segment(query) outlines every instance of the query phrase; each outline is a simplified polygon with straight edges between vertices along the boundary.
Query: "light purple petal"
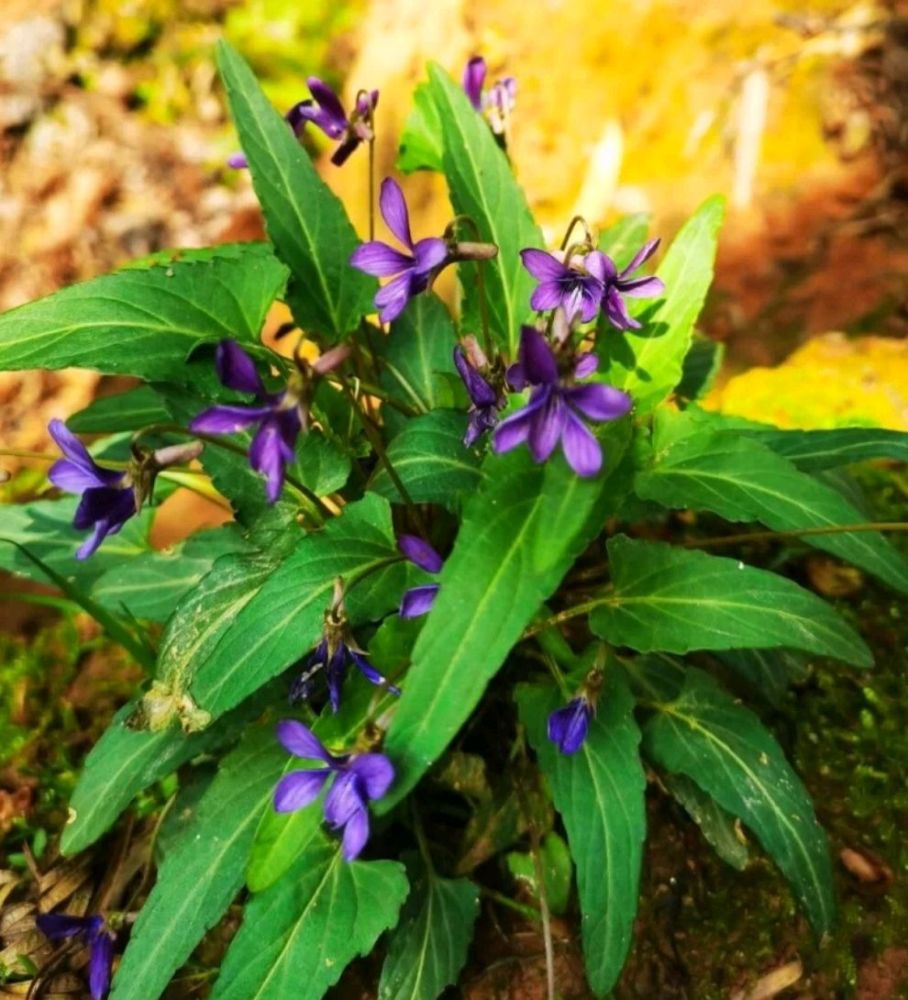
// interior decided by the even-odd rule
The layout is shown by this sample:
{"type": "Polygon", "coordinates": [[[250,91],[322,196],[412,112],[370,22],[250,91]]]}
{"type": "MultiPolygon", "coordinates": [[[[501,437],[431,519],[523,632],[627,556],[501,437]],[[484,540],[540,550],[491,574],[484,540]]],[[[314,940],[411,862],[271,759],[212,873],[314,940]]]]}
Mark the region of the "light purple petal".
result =
{"type": "Polygon", "coordinates": [[[639,268],[655,252],[659,245],[660,239],[656,238],[645,243],[625,268],[621,271],[619,276],[622,280],[639,268]]]}
{"type": "Polygon", "coordinates": [[[379,317],[382,322],[391,322],[399,316],[403,311],[414,292],[413,274],[409,270],[394,279],[382,288],[375,296],[374,303],[379,311],[379,317]]]}
{"type": "Polygon", "coordinates": [[[589,351],[578,356],[574,371],[575,378],[579,379],[584,378],[594,373],[598,368],[599,360],[597,355],[589,351]]]}
{"type": "Polygon", "coordinates": [[[634,298],[650,298],[662,295],[665,290],[665,284],[661,278],[653,276],[624,280],[618,282],[618,287],[624,295],[634,298]]]}
{"type": "Polygon", "coordinates": [[[94,462],[84,444],[58,419],[52,419],[48,426],[49,433],[61,450],[65,458],[54,463],[48,473],[50,479],[56,486],[69,492],[81,492],[85,489],[94,486],[114,486],[123,479],[124,473],[120,471],[103,469],[94,462]]]}
{"type": "Polygon", "coordinates": [[[554,281],[543,281],[534,291],[530,300],[530,305],[534,310],[542,312],[557,308],[565,302],[566,297],[563,285],[554,281]]]}
{"type": "Polygon", "coordinates": [[[527,441],[536,411],[545,404],[548,396],[547,390],[535,394],[527,405],[500,422],[493,432],[492,442],[494,451],[499,454],[505,453],[517,447],[527,441]]]}
{"type": "Polygon", "coordinates": [[[89,964],[89,987],[92,1000],[102,1000],[106,995],[110,985],[111,969],[113,958],[113,940],[110,934],[104,930],[92,937],[91,942],[89,964]]]}
{"type": "Polygon", "coordinates": [[[565,407],[565,417],[561,437],[562,449],[568,463],[577,475],[586,478],[594,476],[600,471],[602,464],[602,452],[599,444],[591,432],[575,414],[565,407]]]}
{"type": "Polygon", "coordinates": [[[382,216],[390,231],[408,248],[413,249],[413,242],[410,232],[408,211],[401,188],[392,178],[385,178],[382,183],[379,202],[382,216]]]}
{"type": "Polygon", "coordinates": [[[549,393],[544,405],[534,413],[531,422],[528,443],[533,460],[540,464],[549,458],[559,441],[565,424],[567,408],[559,392],[555,391],[549,393]]]}
{"type": "Polygon", "coordinates": [[[580,287],[581,291],[579,305],[580,314],[583,322],[590,322],[596,317],[600,309],[604,288],[595,279],[585,279],[580,287]]]}
{"type": "Polygon", "coordinates": [[[443,559],[430,544],[418,536],[407,534],[401,534],[397,540],[397,547],[407,560],[429,573],[438,573],[442,569],[443,559]]]}
{"type": "Polygon", "coordinates": [[[415,274],[424,275],[440,265],[445,261],[448,251],[444,240],[437,237],[430,237],[418,241],[414,246],[415,274]]]}
{"type": "Polygon", "coordinates": [[[240,152],[236,152],[228,156],[226,163],[232,169],[246,169],[248,166],[248,160],[244,153],[240,152]]]}
{"type": "Polygon", "coordinates": [[[92,532],[77,550],[75,554],[77,560],[83,561],[92,555],[111,531],[111,525],[105,520],[101,520],[96,523],[92,532]]]}
{"type": "Polygon", "coordinates": [[[252,359],[235,341],[226,339],[219,342],[216,349],[216,366],[220,380],[226,387],[239,391],[264,396],[266,391],[252,359]]]}
{"type": "Polygon", "coordinates": [[[591,252],[584,257],[584,267],[593,277],[602,282],[608,280],[612,280],[617,277],[617,269],[613,261],[599,250],[591,252]]]}
{"type": "Polygon", "coordinates": [[[193,419],[188,427],[195,433],[228,434],[243,430],[270,415],[273,408],[269,406],[216,405],[204,411],[193,419]]]}
{"type": "Polygon", "coordinates": [[[327,795],[324,804],[324,815],[327,822],[336,829],[348,821],[353,814],[365,808],[366,804],[364,787],[355,772],[347,770],[338,775],[327,795]]]}
{"type": "Polygon", "coordinates": [[[395,770],[388,757],[380,753],[368,753],[355,756],[349,765],[350,771],[358,777],[368,799],[377,800],[384,796],[393,782],[395,775],[395,770]]]}
{"type": "Polygon", "coordinates": [[[632,399],[628,394],[616,388],[603,384],[593,383],[574,387],[565,391],[565,397],[570,405],[578,410],[587,417],[595,421],[605,421],[617,419],[629,412],[632,406],[632,399]]]}
{"type": "Polygon", "coordinates": [[[428,613],[432,608],[439,590],[439,584],[430,584],[409,589],[403,596],[399,611],[399,616],[404,619],[413,619],[428,613]]]}
{"type": "MultiPolygon", "coordinates": [[[[83,464],[67,459],[60,459],[51,466],[48,472],[48,477],[55,486],[70,493],[80,493],[88,489],[95,488],[106,484],[93,469],[89,471],[83,464]]],[[[117,472],[116,479],[121,479],[123,474],[117,472]]]]}
{"type": "Polygon", "coordinates": [[[639,329],[641,324],[632,318],[629,314],[620,293],[614,285],[608,289],[604,300],[606,315],[613,326],[620,330],[633,329],[639,329]]]}
{"type": "Polygon", "coordinates": [[[342,842],[342,853],[345,860],[349,862],[354,860],[360,855],[368,840],[370,831],[368,811],[363,808],[353,814],[346,822],[342,842]]]}
{"type": "Polygon", "coordinates": [[[356,113],[361,117],[366,117],[369,112],[373,112],[377,106],[379,98],[379,91],[376,89],[369,92],[364,92],[359,94],[356,99],[356,113]]]}
{"type": "Polygon", "coordinates": [[[551,254],[543,250],[532,248],[520,250],[520,254],[524,267],[535,277],[541,281],[560,281],[570,274],[569,269],[551,254]]]}
{"type": "Polygon", "coordinates": [[[269,503],[274,504],[279,497],[283,486],[285,474],[285,465],[287,461],[286,446],[279,421],[275,419],[266,419],[261,424],[250,445],[249,458],[251,467],[266,478],[266,496],[269,503]]]}
{"type": "Polygon", "coordinates": [[[331,764],[335,760],[311,730],[301,722],[294,720],[283,720],[278,724],[276,732],[278,740],[287,751],[295,756],[305,759],[318,760],[331,764]]]}
{"type": "Polygon", "coordinates": [[[465,92],[473,107],[477,110],[481,110],[481,101],[482,91],[487,71],[485,60],[480,56],[474,56],[467,63],[464,70],[462,84],[465,92]]]}
{"type": "Polygon", "coordinates": [[[533,327],[523,325],[521,333],[521,340],[519,352],[519,358],[525,377],[530,384],[537,385],[547,384],[556,382],[558,377],[558,370],[554,355],[550,347],[540,332],[533,327]]]}
{"type": "Polygon", "coordinates": [[[478,406],[493,406],[497,401],[496,393],[485,379],[469,362],[462,348],[458,346],[454,350],[454,361],[455,365],[472,403],[478,406]]]}
{"type": "Polygon", "coordinates": [[[355,250],[351,256],[349,261],[351,265],[367,273],[377,277],[386,277],[398,274],[413,268],[414,260],[410,256],[406,255],[386,244],[379,241],[370,241],[364,243],[355,250]]]}
{"type": "Polygon", "coordinates": [[[526,373],[522,364],[518,361],[508,367],[506,371],[506,380],[509,386],[514,390],[518,392],[522,392],[527,387],[528,383],[526,373]]]}
{"type": "Polygon", "coordinates": [[[273,806],[275,812],[282,813],[294,812],[307,806],[317,798],[329,776],[333,773],[331,769],[322,768],[310,770],[299,770],[290,772],[279,781],[274,791],[273,806]]]}

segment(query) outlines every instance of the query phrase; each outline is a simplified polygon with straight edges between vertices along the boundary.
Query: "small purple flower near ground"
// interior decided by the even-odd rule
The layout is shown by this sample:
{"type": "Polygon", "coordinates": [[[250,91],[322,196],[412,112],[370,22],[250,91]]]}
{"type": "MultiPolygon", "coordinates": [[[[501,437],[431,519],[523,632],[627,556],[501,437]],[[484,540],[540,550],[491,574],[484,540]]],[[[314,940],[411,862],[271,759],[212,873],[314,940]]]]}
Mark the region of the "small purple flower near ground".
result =
{"type": "Polygon", "coordinates": [[[388,228],[407,249],[410,253],[404,253],[380,241],[365,242],[355,250],[350,259],[351,265],[375,277],[392,277],[391,281],[379,290],[374,301],[382,322],[390,322],[400,314],[410,299],[425,290],[446,261],[448,250],[445,240],[437,237],[425,238],[414,243],[410,230],[408,209],[399,185],[390,177],[382,182],[379,202],[381,214],[388,228]]]}
{"type": "Polygon", "coordinates": [[[524,326],[522,330],[519,361],[508,370],[508,381],[518,392],[528,385],[533,387],[528,404],[501,422],[493,432],[493,449],[503,454],[527,442],[534,462],[541,463],[547,460],[559,444],[569,465],[581,477],[592,477],[600,471],[602,463],[602,448],[584,421],[605,422],[620,418],[631,410],[632,401],[629,395],[613,387],[598,383],[577,384],[575,380],[587,377],[596,371],[599,362],[594,354],[582,354],[577,357],[572,371],[566,376],[561,376],[555,354],[536,328],[524,326]]]}
{"type": "Polygon", "coordinates": [[[520,252],[524,267],[540,282],[531,298],[531,306],[540,312],[562,308],[569,324],[579,315],[583,322],[589,322],[596,317],[602,304],[610,262],[601,251],[592,251],[584,255],[574,255],[566,264],[557,255],[538,249],[528,248],[520,252]]]}
{"type": "Polygon", "coordinates": [[[103,468],[94,462],[84,445],[60,420],[54,419],[49,423],[49,432],[65,456],[51,466],[48,476],[53,484],[68,492],[82,494],[73,522],[75,528],[80,530],[92,528],[92,533],[76,552],[77,559],[84,560],[97,550],[104,538],[120,531],[124,523],[137,512],[140,506],[132,480],[128,472],[103,468]]]}
{"type": "Polygon", "coordinates": [[[548,739],[556,744],[561,753],[570,756],[579,750],[586,738],[594,708],[585,696],[580,695],[561,708],[551,713],[548,719],[548,739]]]}
{"type": "Polygon", "coordinates": [[[334,755],[327,750],[309,728],[297,721],[286,720],[279,723],[277,729],[278,740],[288,752],[303,759],[321,761],[325,766],[320,768],[294,771],[284,776],[275,788],[273,804],[275,811],[281,813],[293,812],[311,804],[332,778],[323,806],[325,820],[335,830],[343,830],[342,849],[345,860],[352,861],[361,853],[369,837],[369,822],[368,803],[385,795],[395,777],[394,767],[384,754],[374,753],[334,755]]]}
{"type": "Polygon", "coordinates": [[[465,447],[471,447],[483,433],[494,428],[498,421],[498,415],[502,402],[498,393],[480,372],[474,358],[470,358],[461,346],[454,348],[454,363],[470,398],[469,423],[463,440],[465,447]]]}
{"type": "Polygon", "coordinates": [[[92,1000],[101,1000],[107,993],[110,985],[114,937],[106,928],[104,918],[99,915],[81,917],[55,913],[37,915],[36,922],[38,927],[52,942],[80,936],[89,945],[89,986],[92,1000]]]}
{"type": "Polygon", "coordinates": [[[653,239],[645,244],[622,271],[618,272],[615,264],[610,258],[605,257],[607,268],[605,279],[605,289],[602,304],[607,317],[614,327],[621,330],[638,329],[642,326],[629,315],[622,296],[645,298],[661,295],[665,289],[664,281],[656,276],[629,277],[657,250],[660,239],[653,239]]]}
{"type": "MultiPolygon", "coordinates": [[[[417,536],[405,534],[398,537],[398,548],[407,560],[427,572],[434,574],[442,571],[443,559],[430,544],[417,536]]],[[[428,613],[433,605],[439,590],[439,584],[428,584],[412,588],[404,593],[399,610],[400,617],[406,619],[416,618],[428,613]]]]}
{"type": "Polygon", "coordinates": [[[485,114],[495,135],[502,135],[506,131],[508,120],[516,104],[517,81],[514,77],[506,77],[498,81],[488,90],[484,89],[487,67],[483,57],[477,56],[471,58],[466,65],[463,75],[463,88],[474,108],[481,113],[485,114]]]}

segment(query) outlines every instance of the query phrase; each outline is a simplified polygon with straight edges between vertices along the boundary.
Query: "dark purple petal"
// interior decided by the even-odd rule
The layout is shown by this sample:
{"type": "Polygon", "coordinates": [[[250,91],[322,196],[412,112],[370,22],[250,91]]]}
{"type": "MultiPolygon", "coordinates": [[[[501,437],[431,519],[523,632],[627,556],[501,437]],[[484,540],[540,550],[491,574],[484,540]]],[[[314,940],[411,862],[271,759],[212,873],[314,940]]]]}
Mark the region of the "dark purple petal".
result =
{"type": "Polygon", "coordinates": [[[377,800],[385,795],[393,781],[395,776],[395,770],[388,757],[380,753],[368,753],[355,756],[350,762],[349,767],[350,772],[356,775],[367,798],[371,800],[377,800]]]}
{"type": "Polygon", "coordinates": [[[340,707],[343,683],[346,675],[347,663],[347,648],[342,642],[334,652],[327,666],[327,682],[329,698],[333,713],[337,713],[340,707]]]}
{"type": "Polygon", "coordinates": [[[414,272],[420,276],[426,275],[435,268],[440,266],[446,259],[448,251],[444,240],[436,237],[430,237],[418,241],[413,248],[415,261],[414,272]]]}
{"type": "Polygon", "coordinates": [[[463,88],[470,102],[477,111],[481,109],[481,103],[482,91],[487,71],[485,60],[480,56],[474,56],[468,62],[465,67],[462,80],[463,88]]]}
{"type": "Polygon", "coordinates": [[[661,278],[654,276],[623,280],[616,283],[622,294],[634,298],[647,298],[661,296],[665,290],[665,284],[661,278]]]}
{"type": "Polygon", "coordinates": [[[342,166],[363,140],[358,135],[350,135],[342,142],[337,147],[330,158],[333,165],[338,166],[342,166]]]}
{"type": "Polygon", "coordinates": [[[89,933],[94,927],[96,922],[102,922],[100,917],[94,916],[74,916],[66,914],[49,913],[51,914],[40,914],[35,918],[37,926],[46,937],[53,941],[65,939],[74,935],[82,933],[89,933]]]}
{"type": "Polygon", "coordinates": [[[328,135],[333,138],[339,138],[347,128],[348,122],[343,106],[333,89],[317,77],[308,77],[307,83],[312,95],[321,107],[323,114],[322,121],[316,123],[328,135]]]}
{"type": "Polygon", "coordinates": [[[632,329],[639,329],[641,324],[633,319],[629,314],[620,293],[614,285],[607,290],[604,301],[606,314],[612,325],[621,330],[632,329]]]}
{"type": "Polygon", "coordinates": [[[562,754],[571,755],[578,751],[587,737],[591,713],[589,703],[583,698],[577,697],[565,706],[550,714],[548,721],[548,738],[557,745],[562,754]]]}
{"type": "Polygon", "coordinates": [[[355,109],[358,116],[365,118],[369,113],[374,111],[377,106],[379,98],[379,91],[376,89],[369,92],[364,92],[359,94],[356,100],[355,109]]]}
{"type": "Polygon", "coordinates": [[[246,169],[248,166],[248,160],[243,152],[236,152],[228,156],[226,163],[232,169],[246,169]]]}
{"type": "Polygon", "coordinates": [[[454,362],[463,383],[473,404],[477,406],[493,406],[497,401],[496,393],[485,379],[469,362],[463,349],[457,345],[454,350],[454,362]]]}
{"type": "Polygon", "coordinates": [[[347,125],[345,117],[342,124],[331,114],[315,104],[312,100],[306,100],[301,102],[293,108],[294,116],[298,120],[298,124],[294,127],[294,131],[298,134],[304,123],[310,123],[324,132],[329,138],[338,139],[345,133],[347,125]]]}
{"type": "Polygon", "coordinates": [[[98,466],[91,457],[84,444],[59,419],[52,419],[48,426],[49,432],[65,457],[54,463],[49,470],[48,477],[58,487],[69,492],[78,493],[92,487],[117,485],[125,476],[121,471],[104,469],[98,466]]]}
{"type": "Polygon", "coordinates": [[[569,408],[565,407],[564,420],[561,435],[562,450],[568,463],[577,475],[586,478],[594,476],[600,471],[602,464],[602,453],[600,445],[587,427],[569,408]]]}
{"type": "Polygon", "coordinates": [[[661,239],[657,238],[645,243],[624,269],[620,273],[619,278],[623,279],[636,270],[655,252],[659,245],[661,239]]]}
{"type": "Polygon", "coordinates": [[[528,248],[520,251],[521,258],[524,266],[534,277],[541,281],[560,281],[570,276],[572,272],[560,261],[551,254],[540,249],[528,248]]]}
{"type": "Polygon", "coordinates": [[[565,390],[565,397],[568,403],[590,419],[596,421],[605,421],[617,419],[629,412],[632,406],[632,399],[628,394],[614,387],[597,383],[592,383],[565,390]]]}
{"type": "Polygon", "coordinates": [[[82,561],[88,558],[97,550],[108,534],[112,533],[110,523],[104,519],[96,523],[91,533],[85,541],[77,550],[75,554],[77,560],[82,561]]]}
{"type": "Polygon", "coordinates": [[[540,312],[556,309],[564,303],[566,297],[564,287],[560,282],[550,281],[543,281],[534,291],[529,302],[533,309],[540,312]]]}
{"type": "Polygon", "coordinates": [[[366,679],[376,686],[385,687],[390,693],[399,696],[401,692],[395,685],[389,683],[385,677],[371,665],[365,655],[355,650],[347,648],[349,655],[353,663],[366,679]]]}
{"type": "Polygon", "coordinates": [[[407,560],[429,573],[438,573],[442,569],[443,559],[430,544],[418,536],[407,534],[401,534],[397,540],[397,547],[407,560]]]}
{"type": "Polygon", "coordinates": [[[388,277],[411,269],[414,265],[413,259],[388,245],[379,241],[370,241],[364,243],[355,250],[351,256],[349,261],[351,265],[375,277],[388,277]]]}
{"type": "MultiPolygon", "coordinates": [[[[118,517],[123,513],[127,517],[135,512],[135,497],[132,489],[121,489],[114,487],[100,486],[85,490],[75,512],[73,526],[79,530],[83,530],[103,519],[110,519],[113,514],[118,517]]],[[[120,517],[121,522],[126,517],[120,517]]]]}
{"type": "Polygon", "coordinates": [[[551,391],[544,403],[532,416],[528,441],[530,452],[535,462],[542,463],[548,459],[557,445],[565,424],[567,409],[559,392],[551,391]]]}
{"type": "Polygon", "coordinates": [[[342,853],[345,861],[353,861],[359,856],[368,841],[369,833],[369,817],[366,809],[362,808],[353,814],[346,822],[342,842],[342,853]]]}
{"type": "Polygon", "coordinates": [[[110,985],[112,963],[113,959],[113,937],[106,931],[102,930],[92,937],[90,948],[89,969],[89,987],[92,1000],[103,1000],[107,993],[110,985]]]}
{"type": "Polygon", "coordinates": [[[533,327],[523,326],[521,332],[521,340],[519,352],[519,361],[522,366],[523,372],[528,383],[534,385],[539,385],[557,382],[558,376],[558,370],[554,355],[550,347],[540,332],[533,327]]]}
{"type": "Polygon", "coordinates": [[[193,419],[189,426],[191,431],[195,433],[224,434],[234,433],[247,428],[271,414],[273,406],[216,405],[204,411],[193,419]]]}
{"type": "Polygon", "coordinates": [[[216,349],[216,367],[221,382],[228,388],[261,396],[266,395],[266,391],[252,359],[234,340],[225,339],[219,342],[216,349]]]}
{"type": "Polygon", "coordinates": [[[382,216],[390,231],[408,248],[413,249],[413,242],[410,232],[408,211],[401,188],[392,178],[385,178],[381,186],[379,202],[382,216]]]}
{"type": "Polygon", "coordinates": [[[399,611],[399,616],[404,619],[413,619],[428,613],[433,605],[439,590],[439,585],[431,584],[412,588],[403,595],[399,611]]]}
{"type": "Polygon", "coordinates": [[[348,770],[338,774],[325,799],[324,806],[324,813],[325,819],[332,827],[337,828],[345,824],[354,813],[366,809],[365,790],[359,778],[355,772],[348,770]]]}
{"type": "Polygon", "coordinates": [[[288,752],[303,759],[320,760],[333,766],[334,759],[311,730],[301,722],[294,720],[282,720],[277,727],[277,739],[288,752]]]}
{"type": "Polygon", "coordinates": [[[299,770],[288,773],[278,783],[275,789],[273,799],[273,809],[279,813],[294,812],[307,806],[317,798],[329,776],[333,773],[329,767],[310,770],[299,770]]]}
{"type": "Polygon", "coordinates": [[[590,352],[578,355],[574,370],[574,377],[578,379],[584,378],[594,373],[598,368],[599,360],[596,354],[590,352]]]}
{"type": "Polygon", "coordinates": [[[405,307],[412,295],[416,293],[412,273],[408,271],[395,278],[381,289],[375,296],[374,303],[379,311],[379,317],[382,322],[391,322],[398,317],[405,307]]]}

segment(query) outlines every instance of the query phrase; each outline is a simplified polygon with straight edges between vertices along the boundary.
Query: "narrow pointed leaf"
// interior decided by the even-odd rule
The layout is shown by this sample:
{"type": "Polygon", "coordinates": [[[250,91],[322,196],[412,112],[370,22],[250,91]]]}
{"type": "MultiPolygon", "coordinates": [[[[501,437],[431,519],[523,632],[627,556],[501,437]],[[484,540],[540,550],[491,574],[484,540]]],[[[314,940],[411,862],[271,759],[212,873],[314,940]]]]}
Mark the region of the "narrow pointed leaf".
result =
{"type": "Polygon", "coordinates": [[[402,173],[407,174],[421,170],[442,171],[443,148],[441,126],[428,84],[424,82],[415,87],[413,98],[413,107],[406,121],[400,140],[397,162],[397,169],[402,173]]]}
{"type": "Polygon", "coordinates": [[[778,454],[787,458],[804,471],[821,471],[871,459],[889,459],[908,463],[908,432],[875,428],[853,427],[836,429],[807,431],[770,429],[754,432],[756,437],[778,454]]]}
{"type": "Polygon", "coordinates": [[[160,397],[150,385],[141,385],[125,392],[96,399],[86,407],[67,419],[69,429],[78,434],[93,434],[132,431],[153,425],[170,422],[170,414],[160,397]]]}
{"type": "Polygon", "coordinates": [[[720,806],[715,800],[690,778],[683,774],[667,774],[662,779],[671,795],[678,801],[697,824],[706,839],[725,862],[739,871],[747,866],[749,858],[747,846],[736,834],[734,817],[720,806]]]}

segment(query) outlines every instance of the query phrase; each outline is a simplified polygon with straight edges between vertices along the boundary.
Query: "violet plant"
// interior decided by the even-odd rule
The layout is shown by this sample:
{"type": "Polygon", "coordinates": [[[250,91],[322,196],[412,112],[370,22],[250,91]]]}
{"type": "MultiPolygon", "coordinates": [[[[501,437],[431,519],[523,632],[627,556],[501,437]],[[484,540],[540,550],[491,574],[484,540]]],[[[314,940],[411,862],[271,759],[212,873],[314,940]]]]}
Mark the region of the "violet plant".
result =
{"type": "Polygon", "coordinates": [[[437,997],[465,966],[484,879],[507,883],[504,852],[522,851],[538,863],[541,837],[570,851],[573,893],[537,884],[529,904],[546,932],[556,896],[580,930],[591,991],[605,997],[616,984],[632,943],[649,795],[676,795],[718,850],[737,827],[780,868],[817,936],[829,931],[834,913],[830,850],[809,796],[760,713],[768,687],[783,689],[808,660],[870,666],[868,646],[831,605],[764,562],[737,524],[760,524],[788,553],[812,545],[908,592],[908,565],[826,472],[868,456],[906,457],[907,436],[864,428],[799,433],[723,417],[700,407],[722,355],[694,329],[710,283],[722,202],[709,199],[670,242],[654,275],[646,272],[658,245],[637,215],[594,235],[583,220],[571,220],[558,247],[547,247],[502,147],[514,85],[484,96],[478,62],[467,69],[467,89],[433,64],[401,141],[401,168],[439,168],[447,181],[452,220],[444,233],[414,240],[403,191],[392,177],[381,181],[380,215],[403,251],[372,231],[363,242],[295,135],[308,121],[341,142],[335,164],[366,143],[341,169],[373,168],[377,93],[362,90],[350,117],[320,82],[286,120],[269,105],[244,61],[224,44],[218,63],[269,241],[161,254],[0,316],[0,369],[82,367],[139,381],[48,429],[62,451],[48,478],[63,493],[0,511],[4,568],[57,583],[148,668],[148,680],[90,753],[75,791],[60,849],[71,857],[102,841],[139,795],[168,778],[183,828],[158,842],[155,883],[139,909],[48,916],[41,928],[89,942],[91,995],[119,1000],[155,1000],[235,901],[243,917],[211,988],[212,1000],[319,999],[356,956],[381,949],[380,999],[437,997]],[[230,505],[234,520],[160,553],[148,541],[154,505],[178,485],[230,505]],[[276,353],[259,338],[269,307],[279,299],[293,311],[290,350],[276,353]],[[441,268],[456,268],[460,294],[453,312],[431,290],[441,268]],[[701,518],[685,529],[672,514],[681,509],[701,518]],[[503,830],[488,819],[504,810],[514,819],[503,830]]]}

